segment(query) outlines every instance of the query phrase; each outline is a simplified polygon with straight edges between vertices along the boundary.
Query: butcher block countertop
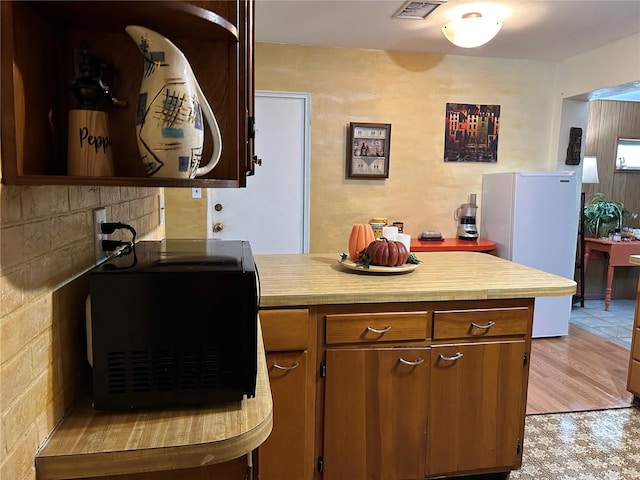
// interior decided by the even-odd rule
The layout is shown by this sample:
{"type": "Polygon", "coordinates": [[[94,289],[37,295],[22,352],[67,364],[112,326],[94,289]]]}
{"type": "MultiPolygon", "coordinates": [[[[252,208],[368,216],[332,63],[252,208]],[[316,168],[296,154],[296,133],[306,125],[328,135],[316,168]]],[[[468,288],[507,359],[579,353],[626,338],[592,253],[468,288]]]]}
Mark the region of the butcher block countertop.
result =
{"type": "MultiPolygon", "coordinates": [[[[63,420],[37,454],[35,460],[38,480],[51,480],[180,469],[221,463],[236,458],[257,448],[269,435],[272,425],[272,402],[261,332],[259,327],[257,385],[255,398],[219,407],[122,412],[98,412],[93,409],[89,397],[79,402],[63,420]]],[[[260,283],[261,307],[296,306],[334,304],[497,299],[572,295],[577,288],[574,281],[517,264],[485,253],[475,252],[419,252],[414,255],[422,262],[413,270],[402,274],[364,273],[347,269],[340,262],[340,253],[328,254],[255,255],[260,283]]]]}
{"type": "Polygon", "coordinates": [[[482,252],[416,252],[415,255],[421,262],[415,270],[398,274],[381,274],[363,273],[347,269],[340,262],[340,254],[278,255],[255,255],[260,279],[261,307],[363,303],[499,299],[574,295],[577,283],[571,280],[512,262],[482,252]]]}
{"type": "Polygon", "coordinates": [[[272,426],[272,401],[261,331],[258,325],[258,371],[255,397],[214,407],[180,408],[125,412],[98,412],[93,409],[89,397],[80,401],[55,430],[36,456],[35,461],[38,480],[67,479],[180,469],[218,464],[243,456],[260,446],[270,434],[272,426]]]}

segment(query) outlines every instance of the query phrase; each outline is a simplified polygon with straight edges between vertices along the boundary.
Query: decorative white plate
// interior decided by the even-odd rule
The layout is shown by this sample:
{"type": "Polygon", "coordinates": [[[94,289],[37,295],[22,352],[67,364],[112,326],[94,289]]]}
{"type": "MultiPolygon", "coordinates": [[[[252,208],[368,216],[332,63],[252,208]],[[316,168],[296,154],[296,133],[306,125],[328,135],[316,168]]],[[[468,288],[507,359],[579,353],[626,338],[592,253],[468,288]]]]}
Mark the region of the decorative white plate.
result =
{"type": "Polygon", "coordinates": [[[367,268],[349,260],[341,261],[339,259],[338,263],[346,268],[350,270],[364,273],[379,274],[395,274],[406,273],[415,270],[420,264],[414,264],[406,263],[400,266],[395,267],[371,265],[367,268]]]}

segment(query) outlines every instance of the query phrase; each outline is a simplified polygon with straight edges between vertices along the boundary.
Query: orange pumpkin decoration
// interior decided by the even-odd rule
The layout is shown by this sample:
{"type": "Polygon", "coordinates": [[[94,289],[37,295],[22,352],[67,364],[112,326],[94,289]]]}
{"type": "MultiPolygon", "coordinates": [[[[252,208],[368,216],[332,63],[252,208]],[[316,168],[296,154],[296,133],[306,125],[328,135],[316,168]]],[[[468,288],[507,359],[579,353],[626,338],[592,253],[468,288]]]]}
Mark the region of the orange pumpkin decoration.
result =
{"type": "Polygon", "coordinates": [[[351,260],[356,261],[360,252],[366,248],[375,239],[371,225],[367,224],[354,224],[351,231],[348,244],[349,256],[351,260]]]}

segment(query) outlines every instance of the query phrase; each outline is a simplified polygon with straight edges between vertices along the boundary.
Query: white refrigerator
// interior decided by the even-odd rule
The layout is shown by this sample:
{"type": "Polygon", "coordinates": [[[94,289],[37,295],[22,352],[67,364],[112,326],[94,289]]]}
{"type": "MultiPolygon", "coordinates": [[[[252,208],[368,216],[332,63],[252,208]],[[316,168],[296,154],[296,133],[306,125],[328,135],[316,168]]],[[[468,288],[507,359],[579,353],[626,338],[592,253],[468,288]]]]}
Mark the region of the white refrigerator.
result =
{"type": "MultiPolygon", "coordinates": [[[[578,187],[575,171],[559,171],[555,172],[509,172],[483,175],[480,236],[496,242],[497,255],[508,260],[574,280],[578,226],[578,187]]],[[[533,337],[567,336],[572,305],[572,296],[558,297],[536,297],[534,306],[533,337]]]]}

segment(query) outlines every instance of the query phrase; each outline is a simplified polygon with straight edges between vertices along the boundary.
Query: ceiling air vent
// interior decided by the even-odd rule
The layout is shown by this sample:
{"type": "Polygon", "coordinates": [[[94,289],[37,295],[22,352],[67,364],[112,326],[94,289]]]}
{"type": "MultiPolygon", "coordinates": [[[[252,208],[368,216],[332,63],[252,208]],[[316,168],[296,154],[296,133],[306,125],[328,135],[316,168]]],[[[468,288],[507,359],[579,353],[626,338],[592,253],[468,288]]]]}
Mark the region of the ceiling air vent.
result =
{"type": "Polygon", "coordinates": [[[426,18],[430,14],[439,6],[447,2],[447,0],[432,0],[424,2],[413,1],[409,0],[403,4],[403,6],[392,16],[396,18],[411,19],[417,19],[421,20],[426,18]]]}

